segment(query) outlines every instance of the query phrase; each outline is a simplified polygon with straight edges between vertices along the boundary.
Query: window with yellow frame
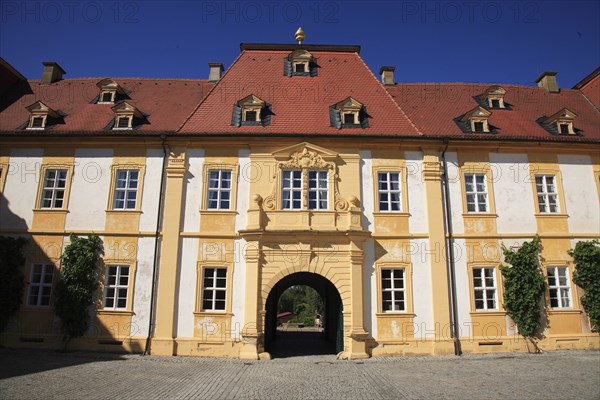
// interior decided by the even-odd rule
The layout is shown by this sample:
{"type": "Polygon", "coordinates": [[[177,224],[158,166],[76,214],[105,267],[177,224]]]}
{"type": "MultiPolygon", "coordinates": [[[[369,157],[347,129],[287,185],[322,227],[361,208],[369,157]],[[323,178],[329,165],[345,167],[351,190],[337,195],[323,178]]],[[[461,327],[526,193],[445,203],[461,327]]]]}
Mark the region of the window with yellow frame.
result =
{"type": "Polygon", "coordinates": [[[145,169],[145,165],[133,164],[114,164],[111,168],[111,186],[108,207],[107,209],[113,211],[140,211],[141,207],[145,169]]]}
{"type": "Polygon", "coordinates": [[[409,314],[413,312],[412,293],[412,276],[411,265],[408,263],[385,263],[376,265],[378,296],[378,304],[377,308],[379,313],[396,313],[409,314]]]}
{"type": "Polygon", "coordinates": [[[231,307],[232,293],[231,289],[233,268],[224,264],[218,263],[199,263],[197,266],[197,283],[196,292],[197,294],[195,312],[197,314],[205,313],[216,314],[227,314],[231,313],[231,307]]]}
{"type": "Polygon", "coordinates": [[[35,211],[46,210],[67,210],[70,192],[72,176],[74,168],[73,165],[63,164],[45,164],[41,166],[40,177],[36,202],[35,211]]]}

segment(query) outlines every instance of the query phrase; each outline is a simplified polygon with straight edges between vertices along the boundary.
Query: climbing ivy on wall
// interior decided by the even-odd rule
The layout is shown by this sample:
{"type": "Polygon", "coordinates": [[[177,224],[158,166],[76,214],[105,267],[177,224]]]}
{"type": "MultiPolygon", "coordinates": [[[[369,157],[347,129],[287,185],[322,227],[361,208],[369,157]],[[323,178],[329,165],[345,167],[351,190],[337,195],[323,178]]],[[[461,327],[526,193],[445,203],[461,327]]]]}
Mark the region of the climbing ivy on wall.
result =
{"type": "Polygon", "coordinates": [[[568,254],[574,258],[575,270],[573,277],[573,281],[585,291],[581,298],[581,302],[591,322],[592,328],[595,332],[600,332],[600,243],[597,239],[592,241],[581,241],[577,243],[574,249],[569,250],[568,254]]]}
{"type": "Polygon", "coordinates": [[[60,319],[65,335],[63,339],[65,351],[72,338],[83,336],[88,326],[89,320],[88,308],[93,302],[92,295],[98,284],[98,278],[97,269],[100,257],[103,253],[103,247],[101,239],[95,234],[90,235],[86,238],[80,238],[71,233],[70,238],[70,244],[66,246],[61,257],[61,267],[54,300],[55,313],[60,319]]]}
{"type": "MultiPolygon", "coordinates": [[[[525,338],[526,342],[532,344],[536,353],[542,352],[537,345],[537,340],[541,337],[540,328],[540,322],[542,310],[542,301],[546,288],[544,276],[539,265],[540,239],[537,234],[531,242],[524,242],[519,249],[513,250],[503,246],[503,251],[506,263],[511,265],[501,265],[500,269],[504,279],[504,307],[508,315],[516,324],[519,334],[525,338]]],[[[529,344],[527,344],[528,350],[530,352],[529,344]]]]}
{"type": "Polygon", "coordinates": [[[18,310],[22,302],[25,285],[25,278],[21,270],[21,268],[25,262],[25,258],[23,250],[28,241],[23,238],[16,238],[0,236],[0,332],[4,331],[10,319],[18,310]]]}

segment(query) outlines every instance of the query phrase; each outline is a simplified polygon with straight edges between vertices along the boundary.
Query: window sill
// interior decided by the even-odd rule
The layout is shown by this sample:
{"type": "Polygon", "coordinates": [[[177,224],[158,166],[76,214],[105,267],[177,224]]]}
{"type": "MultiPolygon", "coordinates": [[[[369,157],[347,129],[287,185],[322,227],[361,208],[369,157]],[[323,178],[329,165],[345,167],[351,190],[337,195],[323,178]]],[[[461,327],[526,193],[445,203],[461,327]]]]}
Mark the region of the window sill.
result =
{"type": "Polygon", "coordinates": [[[505,316],[507,312],[495,310],[479,310],[477,311],[471,311],[469,314],[473,316],[477,315],[494,316],[505,316]]]}
{"type": "Polygon", "coordinates": [[[66,209],[62,208],[34,208],[32,211],[35,213],[40,213],[59,214],[63,213],[66,214],[70,212],[66,209]]]}
{"type": "Polygon", "coordinates": [[[104,211],[107,213],[111,213],[130,214],[142,214],[142,211],[140,210],[122,209],[124,210],[118,209],[108,209],[104,211]]]}
{"type": "Polygon", "coordinates": [[[536,218],[566,218],[569,216],[565,213],[536,213],[534,214],[536,218]]]}
{"type": "Polygon", "coordinates": [[[388,317],[392,318],[403,317],[415,317],[416,314],[411,312],[405,311],[391,311],[389,312],[379,312],[375,313],[376,317],[388,317]]]}
{"type": "Polygon", "coordinates": [[[233,313],[219,310],[213,311],[208,311],[194,311],[193,315],[198,317],[207,316],[215,316],[226,317],[233,316],[233,313]]]}
{"type": "Polygon", "coordinates": [[[205,209],[200,209],[200,214],[220,215],[237,215],[238,213],[237,211],[233,210],[219,210],[205,209]]]}
{"type": "Polygon", "coordinates": [[[581,314],[583,311],[580,309],[566,308],[552,308],[548,310],[548,315],[559,314],[581,314]]]}
{"type": "Polygon", "coordinates": [[[485,218],[496,218],[499,216],[495,213],[482,213],[470,212],[468,213],[463,213],[462,216],[464,218],[478,218],[476,219],[485,218]]]}
{"type": "Polygon", "coordinates": [[[397,216],[400,217],[410,217],[410,213],[409,212],[399,211],[377,211],[373,213],[374,216],[389,217],[397,216]]]}
{"type": "Polygon", "coordinates": [[[96,311],[98,315],[115,315],[132,316],[134,315],[133,311],[129,310],[120,310],[104,309],[100,309],[96,311]]]}

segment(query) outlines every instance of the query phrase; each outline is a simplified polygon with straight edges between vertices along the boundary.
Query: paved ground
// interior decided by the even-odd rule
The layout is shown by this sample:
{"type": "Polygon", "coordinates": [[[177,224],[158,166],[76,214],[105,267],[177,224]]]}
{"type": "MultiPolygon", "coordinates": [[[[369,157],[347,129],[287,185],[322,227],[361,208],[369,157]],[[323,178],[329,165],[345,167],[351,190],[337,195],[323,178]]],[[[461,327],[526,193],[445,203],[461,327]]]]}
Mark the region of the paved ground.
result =
{"type": "Polygon", "coordinates": [[[454,357],[417,357],[375,358],[362,361],[337,361],[333,355],[306,356],[276,359],[271,361],[244,362],[239,360],[106,354],[102,353],[59,353],[52,351],[0,349],[0,399],[171,399],[186,398],[209,399],[246,399],[251,398],[294,399],[430,399],[600,399],[600,351],[567,351],[547,352],[541,355],[511,354],[454,357]]]}

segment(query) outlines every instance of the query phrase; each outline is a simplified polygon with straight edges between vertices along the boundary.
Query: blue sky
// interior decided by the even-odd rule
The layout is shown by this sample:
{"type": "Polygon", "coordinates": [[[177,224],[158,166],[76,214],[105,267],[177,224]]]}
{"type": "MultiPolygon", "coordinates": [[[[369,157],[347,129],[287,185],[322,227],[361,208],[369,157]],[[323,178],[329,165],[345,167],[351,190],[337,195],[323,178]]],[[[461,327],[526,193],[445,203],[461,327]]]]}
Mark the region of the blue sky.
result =
{"type": "Polygon", "coordinates": [[[396,65],[396,80],[400,82],[477,82],[533,85],[536,77],[545,70],[557,71],[559,86],[569,88],[600,65],[600,1],[533,1],[509,0],[487,1],[318,1],[115,1],[26,1],[0,0],[0,55],[29,79],[40,79],[43,61],[57,61],[67,72],[67,77],[173,77],[207,79],[209,62],[223,62],[227,69],[239,53],[239,43],[291,43],[296,29],[301,25],[307,34],[306,44],[358,44],[362,46],[361,56],[376,74],[382,65],[396,65]]]}

